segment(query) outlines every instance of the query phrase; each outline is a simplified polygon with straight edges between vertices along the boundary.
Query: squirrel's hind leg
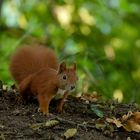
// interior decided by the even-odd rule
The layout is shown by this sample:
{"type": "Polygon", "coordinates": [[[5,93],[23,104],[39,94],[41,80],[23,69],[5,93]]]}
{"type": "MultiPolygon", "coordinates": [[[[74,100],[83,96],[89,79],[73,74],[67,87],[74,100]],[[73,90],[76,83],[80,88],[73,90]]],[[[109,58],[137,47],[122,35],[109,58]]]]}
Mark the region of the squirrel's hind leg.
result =
{"type": "Polygon", "coordinates": [[[20,95],[17,99],[18,102],[22,101],[23,102],[27,102],[29,99],[31,95],[31,92],[29,86],[30,88],[31,81],[32,79],[32,75],[30,75],[27,77],[22,81],[20,83],[18,87],[20,94],[20,95]]]}

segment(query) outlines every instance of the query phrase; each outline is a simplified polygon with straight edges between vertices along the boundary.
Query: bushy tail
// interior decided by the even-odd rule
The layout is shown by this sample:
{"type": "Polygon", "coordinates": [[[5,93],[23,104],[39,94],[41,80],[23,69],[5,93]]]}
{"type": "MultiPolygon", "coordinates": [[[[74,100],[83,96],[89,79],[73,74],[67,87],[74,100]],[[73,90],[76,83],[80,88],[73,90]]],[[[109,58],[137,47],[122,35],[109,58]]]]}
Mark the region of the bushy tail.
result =
{"type": "Polygon", "coordinates": [[[21,96],[23,100],[28,100],[30,93],[29,95],[30,89],[29,89],[32,79],[32,75],[30,75],[27,77],[22,81],[20,83],[18,89],[19,87],[19,91],[22,96],[21,96]]]}
{"type": "Polygon", "coordinates": [[[10,71],[13,78],[17,83],[18,84],[22,81],[27,77],[32,74],[40,70],[40,69],[50,67],[54,69],[58,69],[58,62],[55,54],[54,51],[48,48],[39,45],[36,45],[32,46],[25,46],[17,49],[15,53],[13,55],[11,59],[10,66],[10,71]]]}

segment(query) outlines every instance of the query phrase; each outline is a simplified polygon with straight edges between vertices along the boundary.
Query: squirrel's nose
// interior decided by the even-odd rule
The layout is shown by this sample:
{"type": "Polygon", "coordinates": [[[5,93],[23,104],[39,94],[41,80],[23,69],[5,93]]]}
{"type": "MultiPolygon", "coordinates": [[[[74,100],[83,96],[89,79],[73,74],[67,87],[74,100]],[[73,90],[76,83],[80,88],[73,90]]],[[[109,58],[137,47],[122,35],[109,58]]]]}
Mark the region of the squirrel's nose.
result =
{"type": "Polygon", "coordinates": [[[76,86],[71,86],[71,90],[73,90],[75,87],[76,86]]]}

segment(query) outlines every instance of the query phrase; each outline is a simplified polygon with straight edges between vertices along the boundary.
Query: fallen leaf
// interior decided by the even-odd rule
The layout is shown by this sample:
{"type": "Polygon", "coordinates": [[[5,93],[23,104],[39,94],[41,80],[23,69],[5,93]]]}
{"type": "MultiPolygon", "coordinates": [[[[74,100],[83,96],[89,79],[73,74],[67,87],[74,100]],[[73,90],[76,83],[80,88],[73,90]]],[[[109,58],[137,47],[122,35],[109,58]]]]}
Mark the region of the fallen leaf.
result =
{"type": "Polygon", "coordinates": [[[92,104],[91,106],[91,110],[99,117],[102,118],[104,115],[102,111],[98,109],[98,107],[97,106],[92,104]]]}
{"type": "Polygon", "coordinates": [[[3,92],[4,90],[6,92],[8,88],[8,86],[6,85],[2,85],[3,92]]]}
{"type": "Polygon", "coordinates": [[[38,123],[30,125],[30,128],[34,129],[32,130],[37,130],[42,127],[44,123],[38,123]]]}
{"type": "Polygon", "coordinates": [[[5,140],[5,137],[3,133],[0,133],[0,140],[5,140]]]}
{"type": "Polygon", "coordinates": [[[112,123],[116,125],[118,128],[124,125],[121,124],[121,121],[118,119],[114,118],[110,119],[112,118],[106,118],[106,120],[108,123],[112,123]]]}
{"type": "Polygon", "coordinates": [[[127,137],[127,140],[131,140],[131,137],[127,137]]]}
{"type": "Polygon", "coordinates": [[[77,129],[73,128],[69,129],[64,133],[65,138],[67,139],[71,138],[75,136],[77,132],[77,129]]]}
{"type": "Polygon", "coordinates": [[[127,114],[122,116],[122,118],[114,118],[110,119],[112,118],[108,118],[105,120],[109,123],[113,123],[114,124],[119,128],[119,127],[123,127],[125,130],[129,132],[134,131],[139,133],[140,131],[140,112],[136,112],[132,113],[130,110],[127,114]]]}
{"type": "Polygon", "coordinates": [[[100,130],[105,130],[103,129],[107,126],[105,124],[101,123],[97,123],[96,122],[95,127],[100,130]]]}
{"type": "Polygon", "coordinates": [[[136,123],[140,124],[140,112],[135,112],[134,114],[134,118],[135,122],[138,122],[136,123]]]}
{"type": "Polygon", "coordinates": [[[45,125],[45,126],[50,127],[52,127],[60,123],[59,122],[58,120],[50,120],[46,122],[45,125]]]}
{"type": "Polygon", "coordinates": [[[138,132],[140,132],[140,125],[132,119],[133,120],[128,120],[126,124],[123,125],[123,128],[129,132],[133,131],[138,132]]]}
{"type": "Polygon", "coordinates": [[[95,90],[94,92],[89,94],[90,93],[86,94],[83,94],[80,98],[85,101],[95,102],[100,98],[100,94],[99,96],[95,90]]]}
{"type": "Polygon", "coordinates": [[[127,120],[133,115],[132,111],[128,111],[128,113],[127,114],[122,116],[122,121],[126,121],[127,120]]]}
{"type": "Polygon", "coordinates": [[[123,123],[121,124],[123,124],[123,128],[127,131],[129,132],[134,131],[139,133],[140,131],[140,112],[136,112],[132,113],[133,112],[129,111],[128,114],[123,116],[122,119],[123,123]]]}

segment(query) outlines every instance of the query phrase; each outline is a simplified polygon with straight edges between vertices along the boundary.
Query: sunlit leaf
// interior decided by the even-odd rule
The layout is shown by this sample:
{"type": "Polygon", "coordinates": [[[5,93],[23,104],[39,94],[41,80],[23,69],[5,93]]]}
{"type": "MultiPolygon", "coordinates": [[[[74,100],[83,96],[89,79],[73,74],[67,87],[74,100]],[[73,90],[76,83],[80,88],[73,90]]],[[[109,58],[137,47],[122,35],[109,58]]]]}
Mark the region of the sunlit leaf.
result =
{"type": "Polygon", "coordinates": [[[77,132],[77,129],[73,128],[69,129],[64,133],[65,138],[67,139],[71,138],[75,136],[77,132]]]}
{"type": "Polygon", "coordinates": [[[50,127],[52,127],[60,123],[59,122],[58,120],[50,120],[46,122],[45,125],[45,126],[50,127]]]}

